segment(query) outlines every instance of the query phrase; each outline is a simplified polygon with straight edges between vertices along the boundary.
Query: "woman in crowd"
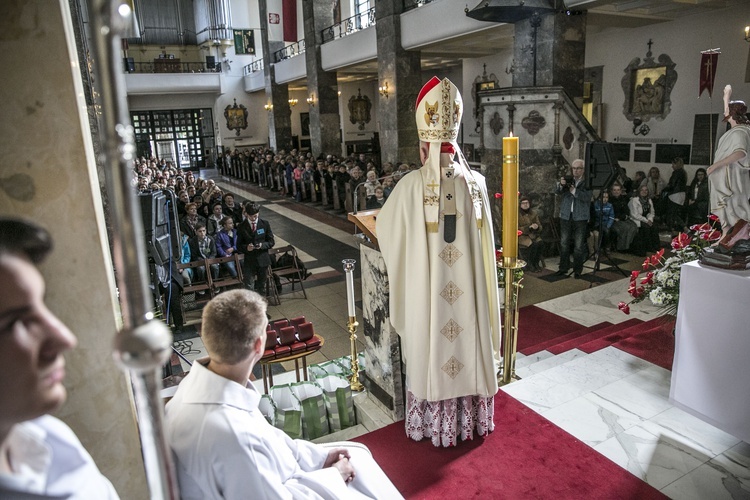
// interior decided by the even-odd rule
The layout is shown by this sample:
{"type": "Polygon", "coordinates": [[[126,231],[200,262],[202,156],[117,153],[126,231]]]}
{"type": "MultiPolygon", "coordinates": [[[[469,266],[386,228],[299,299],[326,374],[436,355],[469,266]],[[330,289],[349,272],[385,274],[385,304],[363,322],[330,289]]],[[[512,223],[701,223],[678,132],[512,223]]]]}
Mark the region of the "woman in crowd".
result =
{"type": "Polygon", "coordinates": [[[696,172],[694,177],[687,191],[687,227],[697,224],[701,224],[706,222],[709,210],[709,188],[706,169],[700,167],[696,172]]]}
{"type": "Polygon", "coordinates": [[[366,176],[366,180],[364,184],[366,191],[366,197],[371,197],[375,195],[375,191],[377,187],[382,187],[381,183],[377,180],[377,173],[373,170],[368,170],[366,176]]]}
{"type": "Polygon", "coordinates": [[[528,264],[528,271],[535,272],[541,271],[542,267],[541,263],[543,248],[543,242],[541,236],[542,225],[537,213],[531,209],[530,200],[527,196],[522,196],[519,201],[518,229],[523,232],[518,239],[519,248],[528,264]]]}
{"type": "Polygon", "coordinates": [[[638,232],[631,245],[631,252],[637,256],[645,256],[647,252],[652,252],[658,250],[659,246],[659,236],[658,231],[654,223],[654,206],[649,194],[649,188],[645,185],[641,185],[638,196],[632,198],[629,204],[630,214],[630,221],[638,227],[638,232]]]}
{"type": "Polygon", "coordinates": [[[643,180],[640,186],[646,186],[648,190],[648,196],[653,201],[656,212],[656,215],[662,216],[664,213],[664,209],[659,207],[660,203],[660,198],[662,190],[666,187],[666,182],[661,178],[659,169],[657,167],[653,167],[649,170],[649,174],[647,178],[643,180]]]}

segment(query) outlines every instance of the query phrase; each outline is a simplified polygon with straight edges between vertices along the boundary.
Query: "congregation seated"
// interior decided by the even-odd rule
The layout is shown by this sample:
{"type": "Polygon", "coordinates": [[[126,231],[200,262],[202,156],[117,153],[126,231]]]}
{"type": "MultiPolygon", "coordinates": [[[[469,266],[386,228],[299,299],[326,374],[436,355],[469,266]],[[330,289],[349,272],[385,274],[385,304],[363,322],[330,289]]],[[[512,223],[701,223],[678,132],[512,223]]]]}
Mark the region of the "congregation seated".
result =
{"type": "MultiPolygon", "coordinates": [[[[191,255],[191,261],[198,261],[206,259],[211,259],[217,256],[216,244],[213,238],[207,234],[206,224],[198,223],[195,229],[195,236],[189,240],[191,255]]],[[[206,280],[206,271],[205,267],[195,268],[197,282],[206,280]]],[[[210,264],[212,280],[218,278],[220,269],[218,264],[210,264]]]]}
{"type": "MultiPolygon", "coordinates": [[[[661,202],[661,195],[662,191],[666,186],[666,182],[661,177],[659,168],[653,166],[649,171],[648,177],[641,182],[640,186],[646,186],[648,190],[648,195],[654,205],[655,215],[660,217],[664,215],[664,209],[661,202]]],[[[633,195],[634,197],[640,195],[640,187],[639,191],[633,195]]]]}
{"type": "Polygon", "coordinates": [[[595,200],[592,205],[592,219],[591,234],[589,240],[589,251],[591,255],[598,251],[600,245],[606,248],[609,244],[611,240],[609,235],[615,219],[613,206],[609,201],[609,193],[605,191],[601,193],[601,197],[595,200]]]}
{"type": "Polygon", "coordinates": [[[174,457],[182,499],[257,498],[315,498],[330,499],[359,498],[398,499],[402,497],[374,461],[366,448],[355,444],[327,448],[304,440],[294,440],[268,422],[259,410],[260,394],[249,380],[253,368],[265,352],[267,327],[266,302],[259,294],[246,290],[233,290],[220,294],[204,307],[202,322],[202,337],[208,356],[197,361],[180,385],[165,411],[165,435],[174,457]]]}
{"type": "Polygon", "coordinates": [[[191,202],[185,205],[186,216],[183,217],[180,221],[180,230],[190,238],[196,237],[196,229],[199,224],[205,227],[207,222],[205,218],[198,214],[198,204],[191,202]]]}
{"type": "Polygon", "coordinates": [[[638,229],[637,233],[631,245],[631,252],[638,256],[645,256],[647,252],[656,252],[659,248],[659,235],[658,230],[654,222],[655,215],[653,202],[650,197],[647,185],[641,185],[638,196],[632,198],[629,203],[630,217],[629,222],[635,225],[638,229]]]}
{"type": "Polygon", "coordinates": [[[542,230],[542,225],[538,215],[535,211],[531,209],[530,200],[527,196],[521,196],[519,200],[519,206],[518,227],[521,234],[518,239],[519,250],[523,258],[527,263],[527,269],[532,272],[539,272],[543,267],[541,263],[543,247],[543,243],[541,234],[542,230]]]}
{"type": "Polygon", "coordinates": [[[623,186],[618,183],[614,183],[610,189],[609,201],[612,205],[614,220],[610,229],[611,239],[615,249],[620,252],[627,252],[639,228],[636,225],[629,222],[630,215],[629,202],[631,200],[623,191],[623,186]]]}
{"type": "Polygon", "coordinates": [[[221,221],[224,217],[223,211],[223,207],[221,202],[214,202],[211,208],[211,215],[207,219],[207,223],[206,225],[208,234],[213,237],[221,230],[221,221]]]}
{"type": "Polygon", "coordinates": [[[377,209],[382,207],[387,199],[384,193],[384,190],[382,186],[378,186],[380,187],[375,188],[373,196],[368,196],[366,200],[366,209],[377,209]]]}
{"type": "Polygon", "coordinates": [[[692,225],[704,223],[709,212],[709,186],[706,169],[700,167],[696,172],[694,177],[690,185],[687,189],[687,202],[686,227],[682,230],[686,230],[692,225]]]}
{"type": "MultiPolygon", "coordinates": [[[[221,229],[216,235],[216,248],[218,257],[229,257],[237,253],[238,235],[234,228],[235,225],[233,217],[226,216],[221,219],[221,229]]],[[[228,262],[221,264],[231,277],[236,278],[238,275],[235,262],[228,262]]]]}

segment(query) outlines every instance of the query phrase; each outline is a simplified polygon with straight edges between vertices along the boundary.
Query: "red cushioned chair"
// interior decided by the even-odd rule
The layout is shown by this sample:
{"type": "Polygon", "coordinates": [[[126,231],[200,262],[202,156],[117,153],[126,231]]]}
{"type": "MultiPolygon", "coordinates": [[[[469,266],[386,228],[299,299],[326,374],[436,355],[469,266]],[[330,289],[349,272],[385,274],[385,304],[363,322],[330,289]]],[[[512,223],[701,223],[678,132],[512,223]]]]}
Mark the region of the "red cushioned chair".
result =
{"type": "Polygon", "coordinates": [[[274,349],[278,344],[278,340],[277,336],[276,331],[272,329],[269,324],[266,331],[267,336],[264,353],[263,357],[260,359],[265,359],[274,358],[276,355],[274,349]]]}
{"type": "Polygon", "coordinates": [[[298,326],[301,324],[306,322],[305,316],[301,316],[296,318],[292,318],[289,322],[291,326],[294,326],[298,333],[298,326]]]}
{"type": "Polygon", "coordinates": [[[313,326],[311,322],[306,322],[298,325],[299,338],[300,342],[305,342],[307,349],[314,348],[319,346],[321,342],[320,338],[315,335],[313,326]]]}
{"type": "Polygon", "coordinates": [[[281,320],[277,320],[272,322],[271,324],[272,328],[276,331],[279,336],[280,334],[280,330],[285,327],[289,327],[289,320],[287,319],[283,319],[281,320]]]}
{"type": "Polygon", "coordinates": [[[292,325],[281,329],[280,334],[280,341],[281,345],[289,346],[291,348],[291,352],[294,353],[306,350],[307,346],[305,342],[301,342],[297,340],[295,329],[292,325]]]}

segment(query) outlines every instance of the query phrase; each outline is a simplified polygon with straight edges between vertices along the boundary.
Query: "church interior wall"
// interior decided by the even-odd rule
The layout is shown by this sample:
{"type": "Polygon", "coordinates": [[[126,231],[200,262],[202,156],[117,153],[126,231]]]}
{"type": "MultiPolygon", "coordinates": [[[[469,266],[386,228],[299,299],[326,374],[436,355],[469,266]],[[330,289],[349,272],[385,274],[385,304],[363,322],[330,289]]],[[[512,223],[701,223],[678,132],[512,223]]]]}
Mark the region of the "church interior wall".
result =
{"type": "MultiPolygon", "coordinates": [[[[638,137],[645,143],[655,139],[672,139],[675,144],[692,144],[695,114],[723,113],[722,95],[725,84],[733,85],[735,99],[750,100],[750,83],[744,82],[750,44],[743,39],[743,30],[750,18],[750,3],[746,3],[741,12],[718,11],[713,13],[682,17],[675,21],[628,29],[609,29],[596,33],[588,32],[586,44],[586,67],[603,66],[602,100],[604,104],[602,138],[611,142],[622,137],[621,142],[639,142],[632,132],[633,124],[622,114],[625,97],[621,83],[625,69],[634,58],[644,59],[648,50],[647,41],[653,40],[652,52],[655,59],[662,54],[668,54],[675,64],[678,77],[671,94],[671,111],[663,120],[653,119],[645,122],[650,128],[650,134],[638,137]],[[707,91],[698,97],[701,50],[721,48],[716,75],[713,99],[709,99],[707,91]]],[[[621,162],[631,176],[636,170],[648,170],[653,162],[621,162]]],[[[668,178],[671,169],[669,164],[658,164],[663,176],[668,178]]],[[[690,180],[699,165],[686,165],[690,180]]]]}
{"type": "Polygon", "coordinates": [[[357,81],[359,82],[339,83],[339,89],[341,92],[340,100],[341,124],[344,142],[363,141],[367,141],[371,140],[375,132],[379,131],[378,114],[377,112],[379,95],[377,81],[357,81]],[[360,91],[362,96],[366,96],[369,100],[371,104],[370,115],[370,121],[364,124],[361,130],[357,123],[352,123],[350,119],[350,114],[348,106],[350,99],[357,96],[360,91]]]}
{"type": "MultiPolygon", "coordinates": [[[[478,108],[472,92],[475,79],[481,78],[485,70],[484,66],[486,63],[486,73],[489,79],[493,73],[498,81],[500,88],[512,86],[512,73],[506,73],[506,68],[509,72],[512,65],[513,49],[504,49],[489,57],[469,58],[463,59],[463,76],[461,80],[453,80],[461,83],[461,90],[464,103],[464,113],[462,118],[463,136],[462,142],[473,144],[476,149],[480,143],[479,117],[474,114],[478,108]]],[[[507,134],[507,123],[505,130],[507,134]]]]}

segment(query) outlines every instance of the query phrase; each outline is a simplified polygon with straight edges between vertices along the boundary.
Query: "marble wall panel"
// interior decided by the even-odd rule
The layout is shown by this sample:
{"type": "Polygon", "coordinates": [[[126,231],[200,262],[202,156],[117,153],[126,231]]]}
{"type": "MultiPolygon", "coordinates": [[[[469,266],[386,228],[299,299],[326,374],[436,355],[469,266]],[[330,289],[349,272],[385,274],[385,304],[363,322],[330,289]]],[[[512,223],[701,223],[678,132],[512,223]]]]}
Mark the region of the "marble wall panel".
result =
{"type": "Polygon", "coordinates": [[[360,245],[361,264],[362,306],[363,313],[362,330],[364,334],[366,373],[364,384],[368,389],[371,398],[390,416],[395,420],[404,419],[404,392],[401,365],[401,354],[399,337],[390,324],[389,307],[388,278],[384,261],[380,252],[364,245],[360,245]]]}

